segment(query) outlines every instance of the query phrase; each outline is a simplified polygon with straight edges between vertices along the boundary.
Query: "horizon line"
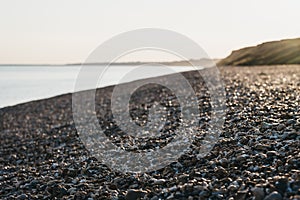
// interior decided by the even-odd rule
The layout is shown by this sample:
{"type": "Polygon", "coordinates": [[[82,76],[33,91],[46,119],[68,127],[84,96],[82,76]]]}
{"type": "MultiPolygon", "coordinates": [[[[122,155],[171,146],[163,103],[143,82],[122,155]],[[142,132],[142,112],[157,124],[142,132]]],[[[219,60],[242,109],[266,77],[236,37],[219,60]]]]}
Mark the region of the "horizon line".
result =
{"type": "Polygon", "coordinates": [[[66,66],[83,65],[130,65],[149,64],[156,64],[154,63],[161,64],[179,64],[190,61],[203,61],[208,60],[213,61],[222,60],[218,58],[212,58],[214,59],[208,58],[200,58],[198,59],[181,60],[167,61],[138,61],[114,62],[112,63],[108,62],[104,62],[84,63],[78,62],[70,63],[52,63],[54,64],[48,63],[26,63],[22,64],[18,63],[0,63],[0,66],[66,66]]]}

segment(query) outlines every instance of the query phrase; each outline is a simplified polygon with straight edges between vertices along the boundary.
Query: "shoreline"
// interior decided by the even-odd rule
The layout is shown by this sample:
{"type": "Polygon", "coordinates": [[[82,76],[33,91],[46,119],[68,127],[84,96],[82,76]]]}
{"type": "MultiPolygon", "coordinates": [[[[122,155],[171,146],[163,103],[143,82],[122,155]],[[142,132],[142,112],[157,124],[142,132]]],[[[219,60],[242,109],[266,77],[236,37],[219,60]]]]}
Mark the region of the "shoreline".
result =
{"type": "MultiPolygon", "coordinates": [[[[0,104],[1,108],[35,100],[50,98],[62,94],[74,92],[76,80],[79,72],[81,70],[81,66],[67,68],[59,67],[54,68],[50,67],[45,67],[39,68],[38,67],[28,67],[20,68],[21,72],[15,67],[9,68],[11,67],[0,68],[0,72],[2,80],[2,92],[0,104]]],[[[117,84],[121,76],[137,67],[131,66],[114,66],[105,72],[107,73],[102,82],[100,87],[117,84]]],[[[146,74],[141,77],[132,77],[131,81],[137,79],[141,79],[153,76],[161,76],[181,71],[188,71],[193,69],[190,67],[182,67],[174,66],[169,68],[169,72],[165,72],[159,71],[151,75],[146,74]]],[[[98,67],[92,67],[93,69],[97,69],[98,67]]]]}
{"type": "MultiPolygon", "coordinates": [[[[64,94],[49,98],[6,107],[0,109],[0,195],[4,198],[34,199],[59,197],[63,199],[72,198],[85,199],[89,198],[124,199],[194,199],[205,199],[209,198],[220,199],[249,199],[253,197],[260,199],[272,198],[289,199],[300,196],[300,114],[299,105],[300,83],[300,67],[292,66],[276,66],[252,67],[219,67],[226,88],[227,100],[227,109],[224,127],[222,134],[214,148],[205,158],[197,160],[192,151],[179,158],[179,162],[171,164],[160,170],[136,175],[114,172],[102,163],[91,156],[80,141],[72,117],[72,93],[64,94]]],[[[203,92],[200,78],[192,72],[183,72],[184,76],[191,81],[201,100],[201,107],[203,111],[201,119],[204,127],[209,119],[209,108],[206,104],[208,100],[207,94],[203,92]]],[[[108,86],[97,90],[97,115],[104,126],[111,118],[98,111],[106,111],[105,103],[111,94],[113,86],[108,86]]],[[[143,115],[145,111],[139,106],[145,99],[135,97],[132,106],[139,112],[132,114],[136,117],[140,111],[143,115]]],[[[121,141],[131,141],[125,136],[120,138],[113,132],[108,132],[115,144],[122,145],[121,141]]],[[[142,96],[152,95],[155,100],[159,100],[150,88],[141,88],[142,96]]],[[[158,143],[149,143],[148,145],[161,146],[168,138],[160,138],[158,143]]],[[[177,105],[176,100],[172,100],[173,105],[177,105]]],[[[143,123],[143,120],[137,122],[143,123]]]]}
{"type": "MultiPolygon", "coordinates": [[[[69,94],[73,92],[69,90],[69,89],[64,92],[59,92],[52,95],[46,95],[42,94],[38,95],[41,97],[31,98],[27,99],[29,100],[22,100],[24,101],[17,100],[16,103],[11,104],[3,103],[6,105],[0,106],[0,110],[1,109],[8,107],[16,106],[20,104],[28,103],[32,101],[36,101],[52,98],[66,94],[69,94]]],[[[222,66],[217,68],[239,68],[242,70],[245,68],[249,68],[249,67],[254,69],[265,68],[277,68],[279,69],[285,67],[289,68],[298,67],[300,68],[300,65],[265,65],[261,66],[222,66]]],[[[113,86],[114,84],[112,83],[108,85],[106,86],[113,86]]],[[[32,67],[29,65],[24,65],[24,66],[28,67],[32,67]]],[[[78,66],[72,66],[75,67],[80,67],[78,66]]],[[[118,67],[118,65],[114,65],[117,67],[118,67]]],[[[172,66],[175,67],[179,67],[177,66],[172,66]]],[[[46,66],[44,67],[48,67],[50,66],[46,66]]],[[[61,66],[57,66],[55,67],[59,67],[61,66]]],[[[1,69],[1,64],[0,67],[1,69]]],[[[191,71],[193,70],[188,70],[191,71]]],[[[160,75],[163,76],[165,75],[160,75]]],[[[142,79],[137,79],[140,80],[142,79]]],[[[171,65],[170,67],[172,67],[171,65]]],[[[176,73],[178,73],[177,71],[176,73]]]]}

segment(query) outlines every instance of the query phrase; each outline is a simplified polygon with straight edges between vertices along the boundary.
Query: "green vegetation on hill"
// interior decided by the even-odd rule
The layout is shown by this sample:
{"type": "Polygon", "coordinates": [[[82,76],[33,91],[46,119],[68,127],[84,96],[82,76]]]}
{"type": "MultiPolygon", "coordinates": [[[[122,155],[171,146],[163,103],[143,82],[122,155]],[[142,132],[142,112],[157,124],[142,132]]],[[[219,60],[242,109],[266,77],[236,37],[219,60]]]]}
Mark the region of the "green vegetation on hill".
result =
{"type": "Polygon", "coordinates": [[[227,57],[219,62],[218,65],[248,66],[255,65],[266,65],[289,64],[300,64],[300,38],[295,39],[290,39],[278,41],[268,42],[252,47],[248,47],[238,50],[234,51],[227,57]]]}

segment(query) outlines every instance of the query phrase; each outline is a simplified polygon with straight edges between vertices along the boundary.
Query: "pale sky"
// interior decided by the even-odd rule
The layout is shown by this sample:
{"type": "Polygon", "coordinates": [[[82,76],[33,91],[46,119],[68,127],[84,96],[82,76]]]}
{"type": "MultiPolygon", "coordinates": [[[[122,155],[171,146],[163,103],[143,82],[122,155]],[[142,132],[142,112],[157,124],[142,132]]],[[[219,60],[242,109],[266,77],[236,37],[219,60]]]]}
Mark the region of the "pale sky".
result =
{"type": "MultiPolygon", "coordinates": [[[[208,54],[212,58],[221,58],[227,56],[233,50],[267,41],[300,37],[300,27],[299,23],[300,17],[300,1],[296,0],[279,1],[271,0],[253,0],[249,1],[233,0],[220,1],[212,0],[203,1],[197,0],[103,0],[28,0],[24,1],[18,0],[0,0],[0,25],[1,29],[0,40],[0,64],[10,64],[15,63],[20,64],[31,63],[36,64],[41,63],[58,64],[83,62],[94,49],[103,42],[115,35],[128,31],[140,28],[160,28],[172,30],[182,34],[197,42],[208,54]]],[[[164,56],[154,56],[141,54],[130,59],[139,60],[147,60],[152,59],[165,60],[164,56]]]]}

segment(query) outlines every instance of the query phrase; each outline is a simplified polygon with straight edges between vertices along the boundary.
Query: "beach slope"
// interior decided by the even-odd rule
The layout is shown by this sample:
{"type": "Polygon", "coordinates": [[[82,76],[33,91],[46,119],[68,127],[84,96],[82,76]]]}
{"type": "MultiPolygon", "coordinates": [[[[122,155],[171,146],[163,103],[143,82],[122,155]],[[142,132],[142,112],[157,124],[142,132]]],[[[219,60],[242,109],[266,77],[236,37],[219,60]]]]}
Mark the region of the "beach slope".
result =
{"type": "MultiPolygon", "coordinates": [[[[263,67],[220,67],[226,90],[227,106],[225,122],[221,136],[211,152],[203,159],[197,160],[193,151],[185,154],[179,158],[178,163],[173,163],[160,170],[141,174],[124,174],[113,171],[103,163],[92,156],[79,139],[72,116],[72,94],[67,94],[48,99],[31,102],[1,109],[0,114],[0,195],[2,199],[74,199],[167,199],[227,199],[231,197],[235,199],[296,199],[300,197],[300,108],[300,66],[267,66],[263,67]]],[[[201,129],[204,129],[210,119],[209,114],[208,95],[205,91],[200,77],[195,72],[184,72],[184,76],[190,81],[198,96],[202,115],[199,121],[199,140],[201,140],[201,129]]],[[[159,95],[154,95],[154,91],[146,87],[141,89],[141,95],[133,97],[131,104],[133,112],[132,116],[141,124],[145,121],[147,110],[143,104],[144,96],[150,95],[150,99],[159,100],[159,95]]],[[[100,125],[106,126],[110,124],[111,116],[107,110],[108,116],[99,111],[106,111],[113,87],[98,89],[96,97],[96,110],[100,125]]],[[[115,144],[122,146],[124,142],[131,139],[124,135],[120,138],[116,129],[106,131],[115,144]]],[[[162,147],[170,137],[166,134],[156,141],[148,142],[145,148],[162,147]]],[[[171,104],[176,106],[176,99],[171,98],[171,104]]]]}

